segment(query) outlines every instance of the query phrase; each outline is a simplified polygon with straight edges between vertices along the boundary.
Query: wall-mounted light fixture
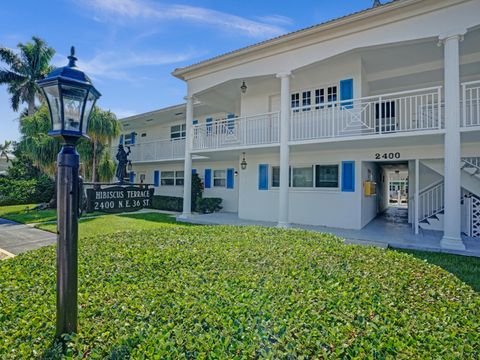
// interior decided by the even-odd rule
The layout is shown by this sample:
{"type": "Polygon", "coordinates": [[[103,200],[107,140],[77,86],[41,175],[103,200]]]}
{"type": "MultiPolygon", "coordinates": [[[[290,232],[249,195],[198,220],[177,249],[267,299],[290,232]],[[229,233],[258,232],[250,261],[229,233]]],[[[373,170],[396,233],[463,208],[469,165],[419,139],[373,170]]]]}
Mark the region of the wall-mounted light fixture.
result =
{"type": "Polygon", "coordinates": [[[240,165],[241,165],[241,169],[244,170],[247,168],[247,163],[245,157],[245,152],[243,152],[243,158],[240,165]]]}
{"type": "Polygon", "coordinates": [[[241,87],[240,87],[242,94],[245,94],[247,90],[247,86],[245,82],[246,81],[243,81],[241,87]]]}

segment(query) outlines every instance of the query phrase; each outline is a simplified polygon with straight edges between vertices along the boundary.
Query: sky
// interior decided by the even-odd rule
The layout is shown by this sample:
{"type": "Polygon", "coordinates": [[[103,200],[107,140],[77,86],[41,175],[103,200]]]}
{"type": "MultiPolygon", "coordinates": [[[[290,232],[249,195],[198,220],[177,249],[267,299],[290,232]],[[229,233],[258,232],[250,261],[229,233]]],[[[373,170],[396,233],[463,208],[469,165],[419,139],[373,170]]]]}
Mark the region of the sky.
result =
{"type": "MultiPolygon", "coordinates": [[[[104,109],[110,109],[120,118],[181,103],[186,93],[186,84],[170,74],[175,68],[189,65],[220,54],[370,7],[373,0],[313,0],[309,1],[259,0],[226,1],[210,0],[189,1],[161,0],[18,0],[1,3],[0,46],[15,49],[18,43],[30,41],[32,36],[39,36],[57,51],[52,63],[56,66],[66,66],[70,46],[75,45],[79,67],[89,75],[102,96],[97,104],[104,109]]],[[[0,87],[0,142],[18,139],[18,114],[12,111],[6,85],[0,87]]],[[[5,66],[0,61],[0,69],[5,66]]]]}

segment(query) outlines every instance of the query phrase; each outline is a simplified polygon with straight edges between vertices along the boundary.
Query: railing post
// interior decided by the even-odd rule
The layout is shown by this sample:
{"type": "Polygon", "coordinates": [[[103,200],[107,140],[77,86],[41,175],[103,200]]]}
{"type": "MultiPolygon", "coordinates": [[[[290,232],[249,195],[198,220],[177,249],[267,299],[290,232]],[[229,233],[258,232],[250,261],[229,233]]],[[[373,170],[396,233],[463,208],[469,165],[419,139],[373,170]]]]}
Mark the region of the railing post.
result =
{"type": "Polygon", "coordinates": [[[467,126],[466,125],[467,109],[466,89],[466,84],[462,84],[462,100],[461,98],[462,104],[461,125],[463,127],[467,126]]]}
{"type": "Polygon", "coordinates": [[[441,92],[442,88],[440,86],[438,89],[438,94],[437,92],[438,100],[437,98],[438,104],[437,102],[438,110],[438,128],[441,129],[442,129],[442,113],[441,104],[442,96],[441,92]]]}
{"type": "MultiPolygon", "coordinates": [[[[380,95],[379,100],[379,105],[378,112],[379,110],[378,117],[378,121],[379,135],[383,134],[382,133],[382,98],[380,95]]],[[[374,113],[374,115],[375,120],[376,122],[376,115],[378,115],[374,113]]],[[[417,232],[415,233],[418,233],[418,229],[416,230],[417,232]]],[[[375,112],[376,109],[374,109],[374,112],[375,112]]],[[[375,125],[376,127],[376,124],[375,125]]]]}
{"type": "Polygon", "coordinates": [[[420,188],[419,179],[419,159],[415,159],[415,195],[414,200],[415,200],[414,204],[415,222],[414,226],[415,234],[419,234],[419,216],[420,218],[419,209],[419,186],[420,188]]]}

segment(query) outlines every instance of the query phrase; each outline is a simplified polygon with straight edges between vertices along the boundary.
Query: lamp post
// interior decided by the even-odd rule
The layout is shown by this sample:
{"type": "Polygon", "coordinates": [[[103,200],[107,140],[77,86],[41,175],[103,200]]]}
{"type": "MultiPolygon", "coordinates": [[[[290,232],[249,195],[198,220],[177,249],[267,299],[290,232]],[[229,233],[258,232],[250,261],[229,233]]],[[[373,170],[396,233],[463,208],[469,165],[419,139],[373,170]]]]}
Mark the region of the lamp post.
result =
{"type": "Polygon", "coordinates": [[[52,130],[48,134],[62,139],[62,147],[57,157],[57,282],[57,303],[56,336],[66,333],[77,332],[77,328],[78,256],[77,242],[78,238],[78,223],[80,190],[79,185],[79,155],[76,150],[76,144],[81,137],[88,138],[87,133],[89,118],[94,105],[100,94],[94,87],[89,77],[77,67],[74,47],[72,47],[68,65],[54,70],[43,79],[37,82],[42,91],[47,102],[50,113],[52,130]]]}

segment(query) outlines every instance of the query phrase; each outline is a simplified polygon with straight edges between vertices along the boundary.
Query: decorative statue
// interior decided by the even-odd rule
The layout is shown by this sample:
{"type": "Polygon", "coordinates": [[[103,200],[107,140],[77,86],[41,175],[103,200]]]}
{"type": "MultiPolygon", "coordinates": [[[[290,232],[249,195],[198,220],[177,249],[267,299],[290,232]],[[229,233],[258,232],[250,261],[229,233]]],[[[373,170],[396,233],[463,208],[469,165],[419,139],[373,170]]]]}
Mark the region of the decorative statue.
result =
{"type": "Polygon", "coordinates": [[[117,150],[116,158],[118,162],[116,172],[116,176],[117,180],[121,183],[123,183],[125,178],[127,177],[127,172],[128,156],[131,152],[130,147],[127,147],[128,151],[128,152],[125,151],[123,145],[120,144],[118,147],[118,152],[117,150]]]}

